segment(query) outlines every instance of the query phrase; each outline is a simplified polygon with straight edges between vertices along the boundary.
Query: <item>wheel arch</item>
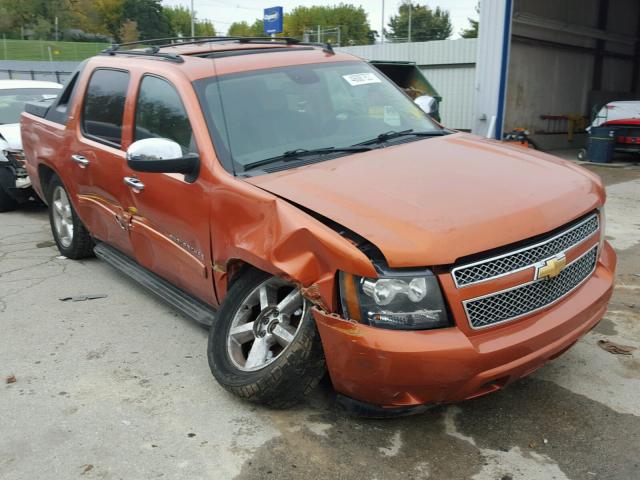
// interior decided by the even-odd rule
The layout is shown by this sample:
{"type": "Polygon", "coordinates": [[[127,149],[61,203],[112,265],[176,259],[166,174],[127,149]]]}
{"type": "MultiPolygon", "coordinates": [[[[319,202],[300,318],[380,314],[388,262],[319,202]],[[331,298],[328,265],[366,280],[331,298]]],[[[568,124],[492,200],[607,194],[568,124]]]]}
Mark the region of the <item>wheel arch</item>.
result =
{"type": "Polygon", "coordinates": [[[47,193],[48,186],[54,176],[60,177],[56,171],[48,165],[40,163],[38,167],[39,184],[41,195],[40,195],[45,204],[48,204],[47,193]]]}

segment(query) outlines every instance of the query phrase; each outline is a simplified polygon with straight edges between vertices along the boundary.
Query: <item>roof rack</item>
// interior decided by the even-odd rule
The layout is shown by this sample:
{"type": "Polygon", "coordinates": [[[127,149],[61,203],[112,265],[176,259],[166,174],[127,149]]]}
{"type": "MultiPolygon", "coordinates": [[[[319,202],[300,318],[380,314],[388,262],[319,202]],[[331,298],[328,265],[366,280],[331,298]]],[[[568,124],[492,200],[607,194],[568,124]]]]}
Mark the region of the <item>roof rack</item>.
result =
{"type": "Polygon", "coordinates": [[[331,44],[303,42],[293,37],[253,37],[231,36],[196,36],[192,37],[171,37],[136,41],[117,44],[113,44],[108,48],[101,52],[102,55],[115,55],[120,54],[129,55],[148,56],[175,62],[180,63],[185,61],[179,54],[160,52],[161,48],[176,46],[189,45],[228,41],[242,43],[265,44],[284,43],[287,45],[300,45],[320,47],[327,53],[334,55],[335,53],[331,44]],[[134,47],[137,46],[148,46],[148,48],[143,50],[121,49],[123,47],[134,47]]]}

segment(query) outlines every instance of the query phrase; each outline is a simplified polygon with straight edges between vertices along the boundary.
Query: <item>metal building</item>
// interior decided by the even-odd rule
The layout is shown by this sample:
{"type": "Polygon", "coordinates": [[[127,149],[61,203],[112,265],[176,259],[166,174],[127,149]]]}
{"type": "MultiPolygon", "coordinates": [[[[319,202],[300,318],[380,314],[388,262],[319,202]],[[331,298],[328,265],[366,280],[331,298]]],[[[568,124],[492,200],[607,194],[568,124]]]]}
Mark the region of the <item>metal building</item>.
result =
{"type": "MultiPolygon", "coordinates": [[[[486,135],[490,129],[497,139],[504,132],[516,127],[526,128],[536,134],[546,148],[563,148],[571,145],[572,137],[568,132],[579,129],[575,125],[590,118],[594,109],[609,101],[640,99],[640,0],[481,0],[475,88],[476,92],[472,129],[475,134],[486,135]],[[491,129],[491,119],[495,117],[495,128],[491,129]]],[[[573,141],[573,147],[581,140],[578,135],[573,141]]]]}

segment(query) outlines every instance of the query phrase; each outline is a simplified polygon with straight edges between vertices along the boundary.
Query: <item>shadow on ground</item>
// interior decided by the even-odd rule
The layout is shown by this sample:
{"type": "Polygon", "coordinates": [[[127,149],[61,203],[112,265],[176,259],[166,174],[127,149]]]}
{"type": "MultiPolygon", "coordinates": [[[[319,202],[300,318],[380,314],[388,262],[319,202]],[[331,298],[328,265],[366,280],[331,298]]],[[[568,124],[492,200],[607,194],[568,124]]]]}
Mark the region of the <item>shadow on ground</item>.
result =
{"type": "Polygon", "coordinates": [[[486,478],[507,479],[530,478],[623,479],[640,478],[640,459],[637,454],[640,443],[640,418],[629,414],[620,414],[603,405],[571,392],[551,382],[530,378],[516,383],[500,392],[454,406],[439,407],[425,414],[391,420],[365,420],[346,416],[334,406],[328,386],[322,387],[307,407],[291,412],[262,412],[280,429],[281,435],[267,442],[246,461],[238,478],[245,479],[279,478],[286,479],[312,478],[317,479],[419,479],[486,478]],[[299,418],[306,415],[306,423],[299,418]],[[309,405],[315,413],[309,414],[309,405]]]}

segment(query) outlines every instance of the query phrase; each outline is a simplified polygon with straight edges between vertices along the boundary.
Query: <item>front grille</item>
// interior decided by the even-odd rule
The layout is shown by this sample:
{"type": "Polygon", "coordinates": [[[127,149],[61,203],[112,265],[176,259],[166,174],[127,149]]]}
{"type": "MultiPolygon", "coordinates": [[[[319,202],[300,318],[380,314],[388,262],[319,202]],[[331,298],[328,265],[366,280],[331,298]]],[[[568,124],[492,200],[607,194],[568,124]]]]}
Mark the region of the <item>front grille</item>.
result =
{"type": "Polygon", "coordinates": [[[539,280],[496,293],[463,302],[468,319],[472,328],[477,329],[516,319],[550,305],[565,296],[587,279],[594,270],[597,262],[597,245],[570,264],[556,278],[539,280]]]}
{"type": "Polygon", "coordinates": [[[536,244],[524,248],[470,264],[457,267],[452,270],[453,279],[458,288],[482,282],[528,268],[541,261],[565,251],[579,244],[588,238],[599,229],[599,218],[596,213],[571,226],[560,233],[536,244]]]}

